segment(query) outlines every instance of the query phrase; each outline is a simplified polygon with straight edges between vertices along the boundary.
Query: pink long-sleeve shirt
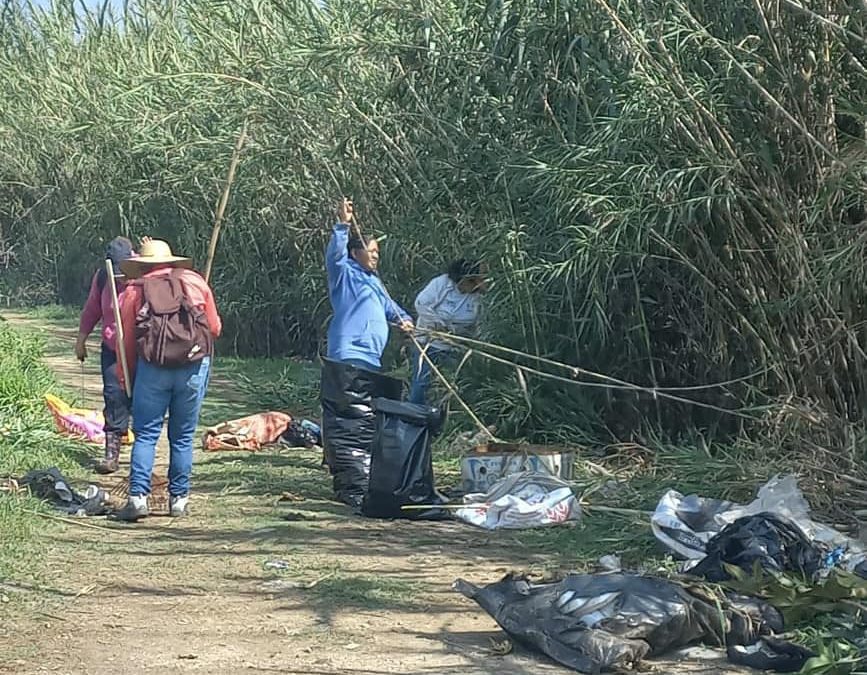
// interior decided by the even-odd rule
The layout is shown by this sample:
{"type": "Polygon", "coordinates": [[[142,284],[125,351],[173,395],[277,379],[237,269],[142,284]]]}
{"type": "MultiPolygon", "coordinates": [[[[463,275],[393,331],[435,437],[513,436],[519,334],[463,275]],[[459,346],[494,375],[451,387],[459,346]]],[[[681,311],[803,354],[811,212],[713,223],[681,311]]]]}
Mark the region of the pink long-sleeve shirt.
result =
{"type": "MultiPolygon", "coordinates": [[[[100,292],[98,281],[99,271],[93,276],[89,294],[80,317],[79,330],[81,334],[88,335],[92,332],[98,323],[102,324],[101,338],[103,343],[109,348],[116,351],[116,325],[111,293],[107,279],[100,292]]],[[[125,285],[122,281],[117,281],[116,285],[120,301],[125,285]]]]}

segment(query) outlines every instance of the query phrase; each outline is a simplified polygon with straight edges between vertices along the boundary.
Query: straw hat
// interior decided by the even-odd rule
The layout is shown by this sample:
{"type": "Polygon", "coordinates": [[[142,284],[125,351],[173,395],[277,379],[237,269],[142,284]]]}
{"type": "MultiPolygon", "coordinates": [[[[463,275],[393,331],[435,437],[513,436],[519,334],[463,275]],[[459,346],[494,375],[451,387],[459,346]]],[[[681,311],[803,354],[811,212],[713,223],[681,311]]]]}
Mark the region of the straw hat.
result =
{"type": "Polygon", "coordinates": [[[172,252],[170,247],[165,241],[153,239],[143,243],[140,253],[137,257],[124,260],[119,264],[123,273],[129,278],[135,279],[140,277],[155,266],[167,266],[192,269],[192,259],[176,256],[172,252]]]}

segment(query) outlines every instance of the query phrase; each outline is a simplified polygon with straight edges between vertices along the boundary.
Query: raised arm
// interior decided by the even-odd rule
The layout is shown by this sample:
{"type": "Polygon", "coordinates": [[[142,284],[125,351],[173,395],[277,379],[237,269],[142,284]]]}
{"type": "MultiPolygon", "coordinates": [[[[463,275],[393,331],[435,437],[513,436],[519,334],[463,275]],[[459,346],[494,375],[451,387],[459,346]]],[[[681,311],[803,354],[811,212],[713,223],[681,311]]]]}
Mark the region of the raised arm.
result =
{"type": "Polygon", "coordinates": [[[338,222],[332,227],[332,235],[327,246],[325,255],[326,263],[326,270],[330,278],[336,278],[340,268],[348,261],[348,245],[354,212],[352,201],[344,197],[337,208],[337,214],[338,222]]]}
{"type": "Polygon", "coordinates": [[[336,276],[341,266],[345,264],[348,258],[348,247],[350,225],[347,223],[336,223],[332,229],[332,235],[327,246],[325,256],[326,269],[330,277],[336,276]]]}

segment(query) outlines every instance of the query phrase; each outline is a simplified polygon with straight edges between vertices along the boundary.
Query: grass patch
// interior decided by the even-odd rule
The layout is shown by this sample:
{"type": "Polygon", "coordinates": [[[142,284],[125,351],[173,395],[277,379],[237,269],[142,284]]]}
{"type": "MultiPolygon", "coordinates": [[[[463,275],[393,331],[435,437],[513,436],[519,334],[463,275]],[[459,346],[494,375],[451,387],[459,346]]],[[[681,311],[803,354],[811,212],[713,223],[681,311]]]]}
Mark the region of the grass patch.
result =
{"type": "Polygon", "coordinates": [[[313,601],[331,607],[353,607],[372,610],[399,609],[417,604],[421,590],[419,584],[402,579],[382,576],[352,575],[339,573],[324,580],[305,592],[313,601]]]}
{"type": "Polygon", "coordinates": [[[46,321],[62,327],[77,327],[79,320],[81,308],[69,305],[42,305],[24,310],[29,317],[33,319],[46,321]]]}
{"type": "MultiPolygon", "coordinates": [[[[42,396],[48,391],[56,390],[57,384],[52,374],[41,362],[43,343],[39,338],[0,324],[0,478],[16,478],[31,469],[56,466],[70,478],[83,474],[82,459],[88,455],[84,447],[55,433],[42,396]]],[[[45,527],[45,522],[31,512],[43,507],[37,500],[3,491],[0,495],[0,578],[21,578],[32,574],[38,535],[45,527]]]]}

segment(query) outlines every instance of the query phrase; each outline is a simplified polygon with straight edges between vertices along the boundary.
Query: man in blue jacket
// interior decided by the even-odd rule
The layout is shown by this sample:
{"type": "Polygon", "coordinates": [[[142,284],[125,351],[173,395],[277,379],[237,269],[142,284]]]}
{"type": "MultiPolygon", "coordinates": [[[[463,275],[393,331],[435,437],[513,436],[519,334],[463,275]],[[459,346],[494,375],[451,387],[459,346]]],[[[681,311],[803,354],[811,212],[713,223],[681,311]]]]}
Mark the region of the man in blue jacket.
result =
{"type": "Polygon", "coordinates": [[[326,268],[333,316],[328,333],[328,358],[337,361],[376,371],[381,370],[381,358],[389,336],[389,322],[407,332],[414,330],[412,319],[389,295],[377,275],[379,248],[377,241],[373,239],[365,243],[361,238],[351,236],[350,230],[353,216],[353,206],[351,201],[344,199],[338,209],[338,223],[333,226],[333,233],[326,250],[326,268]]]}

